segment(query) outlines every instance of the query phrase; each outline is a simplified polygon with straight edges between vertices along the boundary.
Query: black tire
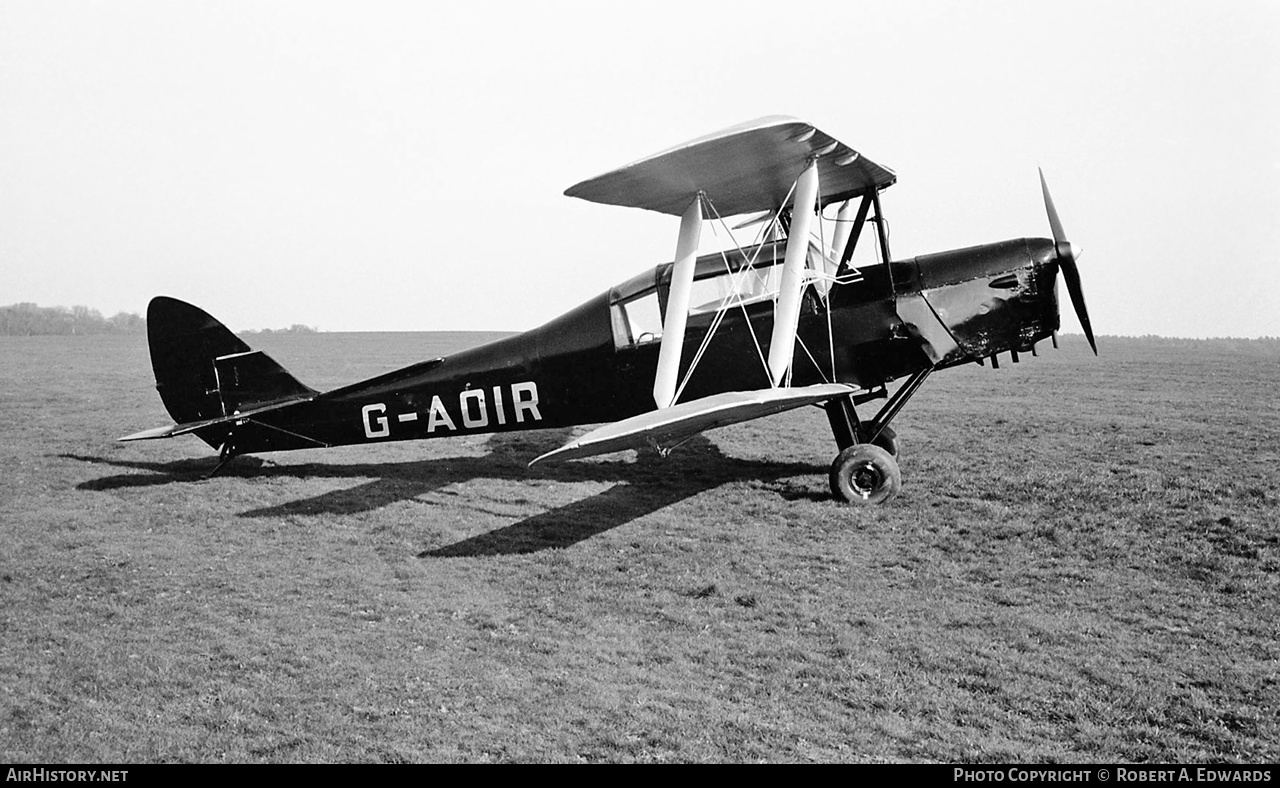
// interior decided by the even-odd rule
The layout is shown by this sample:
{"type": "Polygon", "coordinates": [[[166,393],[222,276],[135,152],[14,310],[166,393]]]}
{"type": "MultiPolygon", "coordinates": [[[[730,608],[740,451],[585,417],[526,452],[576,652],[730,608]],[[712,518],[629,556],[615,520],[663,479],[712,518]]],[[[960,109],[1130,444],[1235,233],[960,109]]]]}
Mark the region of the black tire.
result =
{"type": "Polygon", "coordinates": [[[839,500],[850,503],[866,505],[886,503],[896,497],[901,488],[901,472],[896,460],[887,450],[875,444],[858,444],[842,451],[832,464],[829,477],[832,493],[839,500]]]}
{"type": "Polygon", "coordinates": [[[896,459],[900,459],[899,448],[896,433],[891,426],[884,426],[880,433],[871,443],[882,448],[896,459]]]}

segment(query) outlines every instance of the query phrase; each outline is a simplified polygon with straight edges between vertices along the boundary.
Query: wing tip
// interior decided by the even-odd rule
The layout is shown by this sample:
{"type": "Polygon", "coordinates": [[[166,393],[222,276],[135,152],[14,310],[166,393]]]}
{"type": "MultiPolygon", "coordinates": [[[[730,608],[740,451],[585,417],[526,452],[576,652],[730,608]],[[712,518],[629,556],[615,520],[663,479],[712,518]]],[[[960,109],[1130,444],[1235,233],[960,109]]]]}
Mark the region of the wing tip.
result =
{"type": "Polygon", "coordinates": [[[175,431],[179,429],[179,425],[171,425],[169,426],[154,428],[131,434],[117,438],[117,442],[128,442],[141,440],[158,439],[172,437],[175,431]]]}
{"type": "Polygon", "coordinates": [[[529,461],[527,467],[531,467],[536,464],[542,462],[557,462],[575,458],[568,455],[574,451],[581,448],[580,442],[575,440],[558,448],[540,455],[529,461]]]}

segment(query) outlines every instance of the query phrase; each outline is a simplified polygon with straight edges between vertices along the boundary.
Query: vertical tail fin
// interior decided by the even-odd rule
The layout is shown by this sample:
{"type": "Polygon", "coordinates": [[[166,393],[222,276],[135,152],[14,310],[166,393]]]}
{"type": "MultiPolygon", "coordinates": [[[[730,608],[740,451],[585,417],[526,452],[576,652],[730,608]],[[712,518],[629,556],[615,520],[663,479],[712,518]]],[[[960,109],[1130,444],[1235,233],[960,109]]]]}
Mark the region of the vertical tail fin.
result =
{"type": "MultiPolygon", "coordinates": [[[[148,340],[157,389],[170,415],[179,425],[229,416],[249,407],[300,397],[314,396],[317,392],[301,383],[267,355],[253,350],[217,320],[199,308],[176,299],[160,296],[150,302],[147,315],[148,340]]],[[[202,431],[195,433],[216,448],[222,439],[222,431],[202,431]]]]}

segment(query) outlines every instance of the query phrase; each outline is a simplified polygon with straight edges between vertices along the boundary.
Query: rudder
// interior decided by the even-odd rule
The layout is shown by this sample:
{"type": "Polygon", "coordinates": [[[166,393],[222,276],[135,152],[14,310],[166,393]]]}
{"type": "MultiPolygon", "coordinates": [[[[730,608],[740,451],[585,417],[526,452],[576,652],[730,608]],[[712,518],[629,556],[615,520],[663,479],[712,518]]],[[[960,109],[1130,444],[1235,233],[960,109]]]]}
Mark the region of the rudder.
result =
{"type": "MultiPolygon", "coordinates": [[[[176,423],[183,424],[230,416],[244,408],[293,398],[314,396],[317,392],[301,383],[266,354],[252,349],[217,320],[199,308],[174,298],[159,296],[150,301],[147,316],[148,340],[157,389],[166,408],[176,423]]],[[[216,449],[223,433],[201,431],[195,433],[216,449]]]]}

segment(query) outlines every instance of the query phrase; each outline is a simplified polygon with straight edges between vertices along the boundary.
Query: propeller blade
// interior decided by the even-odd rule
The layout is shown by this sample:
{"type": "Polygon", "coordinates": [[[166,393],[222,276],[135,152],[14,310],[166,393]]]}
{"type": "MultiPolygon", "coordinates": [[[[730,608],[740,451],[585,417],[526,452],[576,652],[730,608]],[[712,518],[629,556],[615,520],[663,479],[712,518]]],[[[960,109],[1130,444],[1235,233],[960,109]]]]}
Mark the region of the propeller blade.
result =
{"type": "Polygon", "coordinates": [[[1042,191],[1046,209],[1051,227],[1052,236],[1056,244],[1062,244],[1065,240],[1065,233],[1051,197],[1042,168],[1038,168],[1042,187],[1042,191]]]}
{"type": "Polygon", "coordinates": [[[1075,260],[1070,258],[1062,258],[1059,262],[1060,269],[1067,287],[1073,307],[1092,350],[1097,356],[1097,348],[1085,302],[1078,268],[1075,260]]]}
{"type": "Polygon", "coordinates": [[[1097,348],[1087,310],[1077,263],[1079,252],[1066,240],[1065,233],[1050,194],[1042,168],[1038,168],[1044,201],[1051,228],[1060,270],[1067,287],[1073,307],[1092,350],[1097,356],[1097,348]]]}

